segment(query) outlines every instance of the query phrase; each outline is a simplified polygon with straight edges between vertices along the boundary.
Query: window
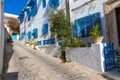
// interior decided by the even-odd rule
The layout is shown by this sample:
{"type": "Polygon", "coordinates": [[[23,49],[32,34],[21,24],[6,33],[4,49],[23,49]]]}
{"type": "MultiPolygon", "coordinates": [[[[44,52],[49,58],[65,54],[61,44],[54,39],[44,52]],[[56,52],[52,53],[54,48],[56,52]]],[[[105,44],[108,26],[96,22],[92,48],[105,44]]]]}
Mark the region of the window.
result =
{"type": "Polygon", "coordinates": [[[83,37],[81,38],[85,37],[89,37],[90,36],[90,32],[93,30],[93,26],[97,24],[99,24],[101,27],[101,21],[100,12],[97,13],[93,14],[92,14],[88,16],[75,20],[75,26],[73,30],[73,33],[74,37],[79,38],[80,38],[83,37]]]}
{"type": "Polygon", "coordinates": [[[34,29],[33,30],[32,35],[34,38],[38,38],[38,29],[36,28],[34,29]]]}
{"type": "Polygon", "coordinates": [[[45,8],[46,6],[46,0],[42,0],[42,7],[45,8]]]}
{"type": "Polygon", "coordinates": [[[48,23],[47,23],[43,25],[42,30],[42,34],[44,35],[48,34],[48,23]]]}
{"type": "Polygon", "coordinates": [[[37,41],[39,42],[37,43],[38,45],[42,45],[41,41],[37,41]]]}
{"type": "Polygon", "coordinates": [[[60,3],[59,4],[59,0],[49,0],[49,6],[52,8],[57,8],[58,7],[60,3]]]}
{"type": "Polygon", "coordinates": [[[27,34],[28,38],[29,41],[31,38],[31,33],[30,30],[27,34]]]}

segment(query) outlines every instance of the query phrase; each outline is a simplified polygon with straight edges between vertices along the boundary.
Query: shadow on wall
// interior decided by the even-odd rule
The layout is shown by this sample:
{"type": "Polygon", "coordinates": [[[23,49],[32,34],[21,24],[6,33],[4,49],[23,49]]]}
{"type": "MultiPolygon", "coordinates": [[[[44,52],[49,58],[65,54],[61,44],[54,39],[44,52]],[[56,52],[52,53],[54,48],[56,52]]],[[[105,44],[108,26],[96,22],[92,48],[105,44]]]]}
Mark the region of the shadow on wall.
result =
{"type": "Polygon", "coordinates": [[[13,46],[12,43],[5,43],[5,48],[4,55],[4,59],[3,72],[2,80],[18,80],[18,72],[9,73],[7,72],[9,67],[9,63],[11,59],[14,52],[13,48],[12,50],[13,46]]]}

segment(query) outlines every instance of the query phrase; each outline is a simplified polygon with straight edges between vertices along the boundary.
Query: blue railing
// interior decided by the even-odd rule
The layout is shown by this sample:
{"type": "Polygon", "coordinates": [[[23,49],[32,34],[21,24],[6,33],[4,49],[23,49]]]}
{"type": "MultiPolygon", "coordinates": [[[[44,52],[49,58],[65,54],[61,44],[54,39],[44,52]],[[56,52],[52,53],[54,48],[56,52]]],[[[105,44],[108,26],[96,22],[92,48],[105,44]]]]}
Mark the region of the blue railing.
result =
{"type": "Polygon", "coordinates": [[[111,70],[111,69],[115,68],[115,58],[114,54],[115,56],[114,51],[114,44],[113,43],[109,44],[105,43],[103,44],[104,50],[104,57],[105,61],[104,59],[104,65],[105,71],[111,70]]]}

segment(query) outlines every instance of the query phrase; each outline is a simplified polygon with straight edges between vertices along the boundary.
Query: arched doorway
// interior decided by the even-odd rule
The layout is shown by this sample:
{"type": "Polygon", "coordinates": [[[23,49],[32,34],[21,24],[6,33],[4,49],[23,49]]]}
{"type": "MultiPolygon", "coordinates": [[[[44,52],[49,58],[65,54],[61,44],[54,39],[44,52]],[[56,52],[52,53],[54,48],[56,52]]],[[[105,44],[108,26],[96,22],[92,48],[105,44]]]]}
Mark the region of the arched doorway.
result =
{"type": "Polygon", "coordinates": [[[12,33],[12,40],[15,41],[17,40],[17,33],[12,33]]]}

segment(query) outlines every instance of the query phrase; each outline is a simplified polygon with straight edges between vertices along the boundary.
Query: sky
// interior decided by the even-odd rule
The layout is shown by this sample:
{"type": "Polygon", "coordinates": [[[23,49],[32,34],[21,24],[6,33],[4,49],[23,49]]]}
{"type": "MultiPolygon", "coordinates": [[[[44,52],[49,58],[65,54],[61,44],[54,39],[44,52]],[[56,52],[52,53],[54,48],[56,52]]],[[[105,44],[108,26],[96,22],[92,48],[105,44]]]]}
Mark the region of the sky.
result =
{"type": "Polygon", "coordinates": [[[29,0],[4,0],[4,12],[7,13],[18,15],[19,15],[20,12],[27,2],[29,0]]]}

